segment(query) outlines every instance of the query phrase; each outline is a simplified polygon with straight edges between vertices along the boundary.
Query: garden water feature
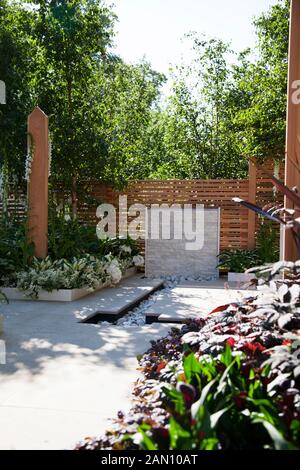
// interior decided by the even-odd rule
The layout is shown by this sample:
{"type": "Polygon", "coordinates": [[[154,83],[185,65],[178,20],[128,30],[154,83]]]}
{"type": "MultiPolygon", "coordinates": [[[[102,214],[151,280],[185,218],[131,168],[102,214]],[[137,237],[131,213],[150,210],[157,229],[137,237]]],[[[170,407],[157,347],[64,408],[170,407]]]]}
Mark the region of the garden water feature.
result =
{"type": "MultiPolygon", "coordinates": [[[[134,275],[129,278],[124,280],[117,286],[113,288],[104,288],[97,296],[97,300],[92,312],[86,314],[83,308],[82,313],[84,317],[81,321],[81,323],[108,323],[119,324],[117,321],[125,316],[129,312],[136,309],[141,303],[145,303],[150,296],[155,292],[163,288],[163,280],[159,279],[148,279],[141,275],[134,275]]],[[[136,325],[141,323],[134,322],[132,324],[136,325]]]]}
{"type": "Polygon", "coordinates": [[[217,279],[213,277],[204,279],[180,276],[170,276],[161,278],[163,283],[160,287],[144,299],[136,303],[134,307],[122,312],[118,319],[112,318],[105,315],[93,317],[97,321],[107,322],[127,327],[148,324],[155,322],[166,323],[184,323],[188,318],[192,318],[199,315],[199,312],[206,312],[215,307],[221,303],[239,300],[243,296],[247,295],[248,291],[232,286],[230,289],[223,278],[217,279]],[[180,311],[184,305],[184,312],[180,311]],[[224,288],[224,283],[227,288],[224,288]]]}

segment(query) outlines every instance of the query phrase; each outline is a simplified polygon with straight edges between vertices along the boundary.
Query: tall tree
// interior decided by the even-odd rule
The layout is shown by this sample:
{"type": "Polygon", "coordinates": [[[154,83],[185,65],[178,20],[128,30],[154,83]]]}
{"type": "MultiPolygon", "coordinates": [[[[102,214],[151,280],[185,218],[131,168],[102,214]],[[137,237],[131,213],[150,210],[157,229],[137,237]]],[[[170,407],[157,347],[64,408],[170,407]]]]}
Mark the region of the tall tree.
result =
{"type": "Polygon", "coordinates": [[[50,117],[50,127],[53,139],[53,179],[63,182],[64,186],[71,190],[72,198],[73,213],[76,213],[77,186],[78,180],[91,175],[98,177],[102,174],[103,163],[107,154],[104,140],[100,134],[96,111],[93,101],[93,83],[97,70],[105,58],[112,39],[114,16],[101,0],[43,0],[35,2],[39,8],[35,11],[35,37],[41,49],[41,58],[36,75],[37,102],[50,117]]]}
{"type": "Polygon", "coordinates": [[[147,163],[151,158],[145,150],[144,145],[144,139],[150,123],[152,111],[155,107],[160,94],[160,88],[166,77],[154,71],[146,61],[136,65],[129,65],[119,60],[118,62],[105,64],[96,82],[98,87],[96,100],[99,107],[99,121],[101,125],[101,132],[104,137],[107,146],[108,156],[102,177],[119,187],[123,186],[131,178],[144,178],[147,174],[147,163]]]}
{"type": "MultiPolygon", "coordinates": [[[[190,35],[195,56],[191,64],[177,66],[174,72],[174,82],[172,92],[166,107],[161,114],[160,130],[159,134],[163,140],[163,145],[159,145],[164,153],[156,169],[153,168],[152,175],[159,177],[192,178],[232,178],[244,176],[247,171],[247,162],[241,157],[232,126],[232,119],[230,111],[233,105],[228,99],[232,76],[231,68],[228,62],[228,56],[232,54],[229,45],[220,40],[202,38],[195,35],[190,35]]],[[[159,115],[154,118],[158,122],[159,115]]],[[[158,132],[158,124],[154,127],[158,132]]]]}
{"type": "Polygon", "coordinates": [[[290,2],[286,0],[281,0],[278,4],[270,8],[268,12],[260,16],[255,22],[256,31],[258,40],[258,58],[255,62],[251,61],[250,55],[244,54],[240,65],[235,68],[234,83],[235,87],[233,94],[241,97],[240,108],[236,110],[234,121],[240,134],[240,142],[241,152],[249,156],[254,156],[262,160],[268,158],[280,159],[284,158],[285,138],[287,91],[288,56],[290,2]]]}
{"type": "Polygon", "coordinates": [[[34,101],[34,95],[32,86],[34,74],[37,64],[37,46],[32,34],[33,23],[31,14],[25,9],[20,8],[17,2],[4,0],[0,0],[0,79],[6,83],[6,105],[0,105],[0,169],[5,168],[6,173],[17,175],[20,183],[24,170],[24,160],[26,153],[26,129],[27,115],[31,111],[34,101]]]}
{"type": "Polygon", "coordinates": [[[257,37],[257,46],[255,50],[247,50],[235,55],[230,49],[230,46],[217,39],[207,39],[189,34],[195,54],[194,60],[189,64],[178,65],[175,69],[173,90],[166,106],[159,112],[155,111],[144,143],[150,156],[156,153],[149,165],[151,177],[200,178],[239,178],[247,175],[248,157],[256,157],[261,160],[272,158],[279,160],[284,156],[286,115],[287,69],[290,1],[282,0],[254,21],[257,37]]]}

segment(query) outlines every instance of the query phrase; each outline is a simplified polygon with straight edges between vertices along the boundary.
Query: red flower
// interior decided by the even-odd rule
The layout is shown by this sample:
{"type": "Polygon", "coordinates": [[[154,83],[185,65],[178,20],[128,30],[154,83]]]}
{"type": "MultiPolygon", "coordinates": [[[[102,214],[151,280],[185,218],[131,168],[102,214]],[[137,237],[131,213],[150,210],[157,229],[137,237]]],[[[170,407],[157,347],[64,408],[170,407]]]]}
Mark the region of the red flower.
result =
{"type": "Polygon", "coordinates": [[[232,348],[233,348],[236,342],[233,338],[229,338],[226,342],[226,344],[232,348]]]}
{"type": "Polygon", "coordinates": [[[260,353],[264,351],[265,351],[266,348],[259,343],[257,342],[250,343],[252,342],[247,342],[242,346],[242,350],[245,352],[247,352],[253,354],[253,355],[258,352],[260,353]]]}
{"type": "Polygon", "coordinates": [[[187,407],[189,409],[194,402],[196,396],[196,392],[194,387],[191,385],[187,384],[183,382],[178,382],[176,388],[176,390],[182,393],[184,400],[185,404],[187,407]]]}
{"type": "Polygon", "coordinates": [[[247,392],[240,392],[237,396],[233,397],[233,399],[238,409],[242,409],[244,407],[247,395],[247,392]]]}
{"type": "Polygon", "coordinates": [[[167,362],[161,361],[157,367],[156,370],[157,374],[158,373],[163,369],[165,368],[167,364],[165,363],[167,362]]]}

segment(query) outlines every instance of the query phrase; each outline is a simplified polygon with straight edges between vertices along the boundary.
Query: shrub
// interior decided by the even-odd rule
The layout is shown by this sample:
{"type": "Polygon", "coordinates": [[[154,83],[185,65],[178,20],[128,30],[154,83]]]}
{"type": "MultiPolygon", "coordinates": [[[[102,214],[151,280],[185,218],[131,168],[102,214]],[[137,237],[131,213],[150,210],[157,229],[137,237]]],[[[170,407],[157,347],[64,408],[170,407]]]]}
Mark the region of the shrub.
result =
{"type": "Polygon", "coordinates": [[[22,290],[27,290],[33,296],[37,296],[38,291],[42,289],[50,290],[62,288],[71,288],[88,287],[92,289],[104,279],[111,279],[112,283],[118,283],[122,276],[122,272],[132,265],[140,266],[143,258],[138,255],[138,244],[130,238],[118,238],[98,240],[95,227],[87,226],[74,219],[52,214],[49,221],[49,255],[47,259],[41,261],[33,259],[34,249],[33,243],[28,243],[26,237],[26,222],[21,223],[13,220],[1,221],[0,234],[0,286],[17,286],[22,290]],[[102,273],[103,268],[105,272],[104,277],[102,273]]]}
{"type": "Polygon", "coordinates": [[[70,260],[75,257],[80,257],[87,253],[92,254],[96,253],[99,248],[99,243],[96,234],[95,227],[83,225],[76,219],[66,219],[62,216],[59,215],[55,216],[52,215],[49,219],[48,238],[48,251],[49,257],[53,260],[65,259],[70,260]]]}
{"type": "Polygon", "coordinates": [[[76,219],[57,214],[52,214],[49,220],[49,233],[48,237],[49,245],[49,255],[53,260],[66,259],[71,260],[75,257],[81,257],[82,255],[89,254],[99,257],[111,254],[114,256],[121,256],[124,258],[138,254],[139,250],[137,242],[129,238],[117,238],[98,239],[96,233],[96,227],[83,224],[76,219]],[[124,250],[124,246],[128,247],[128,251],[124,250]]]}
{"type": "Polygon", "coordinates": [[[275,400],[269,396],[268,390],[273,378],[267,366],[263,368],[245,367],[247,363],[245,354],[233,356],[230,346],[227,346],[220,358],[216,359],[210,356],[204,359],[197,360],[194,354],[187,355],[183,360],[183,372],[182,377],[178,379],[176,386],[162,387],[162,396],[163,404],[169,413],[168,426],[160,430],[145,424],[141,426],[138,431],[139,436],[135,435],[134,440],[140,442],[140,447],[149,450],[162,450],[166,449],[187,450],[197,449],[201,450],[234,449],[294,449],[296,444],[300,445],[300,426],[296,416],[287,423],[280,416],[281,412],[280,404],[284,397],[279,393],[275,400]]]}
{"type": "Polygon", "coordinates": [[[257,265],[259,261],[258,253],[254,250],[224,250],[219,256],[220,263],[219,261],[218,267],[222,267],[226,269],[231,272],[242,273],[248,269],[257,265]]]}
{"type": "Polygon", "coordinates": [[[259,223],[259,227],[257,235],[256,251],[258,258],[260,264],[267,263],[273,263],[279,260],[279,234],[275,227],[273,222],[266,220],[260,219],[259,223]]]}
{"type": "Polygon", "coordinates": [[[102,438],[88,439],[78,445],[78,449],[131,449],[165,450],[200,449],[300,449],[300,279],[300,263],[282,262],[264,268],[271,281],[263,283],[260,279],[257,292],[239,302],[220,306],[208,314],[187,322],[180,330],[173,328],[166,337],[153,341],[150,349],[138,359],[143,376],[136,384],[133,393],[133,406],[127,414],[119,413],[118,418],[102,438]],[[276,279],[277,274],[285,272],[286,279],[276,279]]]}
{"type": "Polygon", "coordinates": [[[60,289],[74,289],[87,288],[92,291],[98,288],[102,283],[107,282],[113,285],[118,283],[122,280],[122,275],[128,267],[134,265],[133,258],[120,259],[109,254],[104,257],[100,258],[90,255],[85,255],[80,258],[75,258],[71,261],[64,259],[52,261],[49,256],[44,260],[39,260],[34,258],[30,266],[26,269],[17,273],[16,278],[16,287],[24,292],[29,296],[33,298],[37,298],[40,291],[45,290],[49,292],[60,289]]]}
{"type": "Polygon", "coordinates": [[[25,222],[21,223],[19,221],[11,220],[4,220],[3,217],[0,221],[0,285],[3,284],[3,279],[7,282],[14,282],[17,272],[25,268],[27,265],[28,258],[33,255],[34,250],[34,246],[32,243],[28,243],[26,239],[26,226],[25,222]]]}

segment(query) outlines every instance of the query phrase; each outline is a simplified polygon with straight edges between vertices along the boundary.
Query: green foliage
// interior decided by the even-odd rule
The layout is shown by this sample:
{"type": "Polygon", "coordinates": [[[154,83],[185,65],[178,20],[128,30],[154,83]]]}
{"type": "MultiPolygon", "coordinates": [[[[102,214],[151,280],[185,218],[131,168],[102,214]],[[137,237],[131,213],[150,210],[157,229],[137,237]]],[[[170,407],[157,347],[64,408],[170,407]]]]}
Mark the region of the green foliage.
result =
{"type": "Polygon", "coordinates": [[[154,111],[145,139],[145,153],[150,156],[146,166],[149,177],[160,178],[229,178],[245,178],[248,172],[247,161],[248,157],[256,157],[260,160],[272,158],[279,160],[284,158],[285,139],[288,43],[290,1],[282,0],[254,22],[258,41],[256,49],[236,53],[231,50],[229,45],[215,38],[209,39],[193,34],[188,36],[195,57],[187,66],[186,63],[175,66],[173,72],[173,88],[165,106],[162,110],[154,111]]]}
{"type": "Polygon", "coordinates": [[[94,232],[94,239],[86,240],[84,245],[79,243],[85,239],[81,237],[89,233],[89,229],[72,221],[60,225],[54,236],[56,240],[56,249],[55,254],[60,255],[64,253],[69,255],[68,259],[61,257],[57,258],[48,256],[45,260],[33,259],[29,265],[15,271],[14,278],[10,277],[9,281],[2,279],[3,283],[11,287],[15,286],[20,290],[24,291],[25,295],[36,298],[41,290],[51,291],[61,289],[74,289],[87,288],[93,291],[105,282],[110,285],[118,283],[127,269],[135,265],[138,257],[136,257],[137,249],[134,241],[130,239],[122,239],[102,240],[98,243],[94,232]],[[72,230],[72,227],[75,231],[76,238],[73,246],[72,231],[68,232],[69,239],[66,235],[66,230],[72,230]],[[93,254],[82,251],[85,249],[94,250],[93,254]],[[65,239],[60,240],[61,228],[65,239]],[[71,256],[73,247],[77,256],[71,256]],[[80,249],[76,249],[76,241],[80,244],[80,249]]]}
{"type": "Polygon", "coordinates": [[[0,218],[0,282],[13,282],[17,272],[23,269],[27,266],[28,259],[33,256],[34,250],[34,246],[32,243],[28,243],[26,239],[26,223],[22,223],[18,221],[8,221],[0,218]]]}
{"type": "Polygon", "coordinates": [[[64,259],[53,261],[49,258],[42,260],[34,259],[30,266],[17,274],[17,278],[16,287],[25,292],[29,296],[33,298],[38,297],[39,291],[44,290],[50,292],[57,289],[65,289],[86,288],[95,289],[109,278],[107,270],[107,266],[110,260],[101,260],[90,255],[86,255],[81,258],[73,258],[72,262],[64,259]]]}
{"type": "Polygon", "coordinates": [[[220,263],[219,261],[218,267],[226,268],[229,272],[242,273],[248,269],[253,267],[260,263],[260,259],[256,250],[244,250],[224,250],[219,256],[220,263]]]}
{"type": "Polygon", "coordinates": [[[58,1],[36,1],[40,8],[34,12],[35,28],[32,34],[39,46],[41,55],[35,75],[35,92],[39,104],[46,114],[50,116],[50,125],[53,141],[53,161],[52,174],[54,180],[62,181],[66,187],[76,192],[77,179],[92,175],[96,177],[100,175],[107,154],[105,142],[99,130],[99,121],[98,108],[94,102],[94,83],[97,79],[97,71],[111,43],[114,17],[109,9],[103,4],[102,0],[68,0],[64,2],[58,1]]]}
{"type": "Polygon", "coordinates": [[[139,261],[139,257],[135,258],[139,251],[137,242],[129,238],[117,238],[101,240],[97,238],[95,227],[82,224],[76,219],[67,218],[51,211],[49,221],[49,256],[45,262],[34,260],[33,264],[29,263],[34,254],[34,244],[27,242],[26,222],[1,219],[0,226],[0,285],[11,286],[19,285],[22,290],[27,289],[36,291],[37,286],[49,289],[53,286],[72,286],[79,287],[85,283],[88,279],[84,273],[78,273],[77,261],[84,259],[84,269],[87,269],[87,274],[91,274],[92,281],[88,285],[94,285],[97,281],[97,276],[101,274],[99,270],[102,265],[108,266],[108,259],[115,259],[122,272],[139,261]],[[74,266],[77,274],[75,275],[72,270],[74,266]],[[66,278],[70,273],[71,279],[66,278]],[[53,278],[54,270],[56,273],[53,278]]]}
{"type": "Polygon", "coordinates": [[[256,50],[246,50],[238,54],[232,51],[229,45],[216,38],[208,39],[192,34],[188,36],[194,56],[190,64],[178,64],[174,66],[172,91],[165,104],[160,99],[160,88],[166,77],[153,71],[148,63],[129,65],[109,52],[113,40],[115,17],[112,10],[100,0],[57,0],[14,1],[0,0],[0,79],[7,83],[7,105],[0,107],[0,167],[7,166],[10,175],[15,174],[21,180],[26,152],[26,120],[34,105],[38,104],[50,116],[50,128],[53,141],[52,183],[61,182],[72,193],[74,214],[76,210],[76,196],[79,180],[101,179],[122,188],[130,178],[243,178],[248,174],[247,157],[282,159],[284,154],[286,99],[289,0],[282,0],[254,22],[258,41],[256,50]],[[27,3],[36,4],[39,8],[28,7],[27,3]]]}
{"type": "Polygon", "coordinates": [[[279,260],[279,236],[278,231],[274,225],[270,221],[266,221],[260,220],[258,233],[257,234],[256,250],[257,254],[260,264],[269,263],[273,263],[279,260]]]}
{"type": "Polygon", "coordinates": [[[146,140],[147,149],[151,157],[150,166],[150,176],[157,178],[197,178],[201,179],[246,177],[247,171],[247,161],[241,157],[233,129],[231,111],[233,106],[228,101],[228,92],[231,82],[231,72],[228,63],[228,56],[233,56],[228,44],[220,40],[200,38],[195,35],[190,35],[189,39],[192,43],[195,58],[189,66],[183,65],[175,67],[173,71],[173,89],[164,109],[161,113],[154,111],[153,117],[146,140]]]}
{"type": "MultiPolygon", "coordinates": [[[[61,289],[75,289],[86,288],[92,291],[96,289],[104,283],[111,285],[118,284],[126,270],[135,265],[135,256],[132,256],[131,251],[124,250],[124,247],[130,248],[128,244],[122,240],[119,244],[119,250],[116,256],[110,252],[104,256],[87,254],[84,254],[80,257],[74,257],[68,260],[64,258],[53,260],[49,257],[42,260],[33,257],[31,264],[15,274],[15,282],[8,285],[11,287],[15,287],[24,292],[26,296],[37,298],[41,290],[45,290],[49,292],[61,289]]],[[[116,243],[114,247],[116,252],[116,243]]]]}
{"type": "Polygon", "coordinates": [[[117,237],[112,239],[108,238],[103,240],[97,238],[96,229],[94,226],[84,224],[69,216],[60,215],[55,212],[51,211],[49,222],[49,229],[48,240],[49,244],[48,249],[49,257],[54,260],[58,260],[62,258],[70,260],[74,257],[79,257],[85,254],[92,254],[96,256],[104,256],[110,254],[114,256],[120,256],[120,252],[123,258],[130,256],[134,256],[139,253],[139,249],[137,243],[129,237],[127,238],[121,238],[117,237]],[[128,248],[126,253],[125,245],[128,248]]]}
{"type": "Polygon", "coordinates": [[[123,259],[127,257],[137,256],[139,252],[139,248],[137,242],[129,237],[125,238],[120,237],[116,237],[112,238],[103,239],[99,240],[99,247],[97,251],[98,255],[105,256],[111,254],[114,256],[119,256],[123,259]]]}
{"type": "Polygon", "coordinates": [[[52,141],[52,181],[62,183],[72,194],[75,213],[77,185],[79,181],[98,178],[121,187],[131,177],[136,177],[143,173],[142,141],[151,115],[152,106],[159,97],[159,88],[164,80],[163,75],[154,72],[148,64],[128,65],[109,52],[113,40],[115,16],[102,0],[80,0],[54,1],[38,0],[31,2],[10,2],[2,0],[0,4],[0,51],[5,58],[0,64],[0,78],[6,82],[8,93],[7,105],[0,107],[0,134],[5,137],[0,144],[0,169],[9,156],[10,175],[17,173],[20,180],[24,171],[24,163],[26,152],[26,127],[27,117],[34,105],[38,104],[48,116],[52,141]],[[35,3],[38,8],[28,7],[27,3],[35,3]]]}
{"type": "Polygon", "coordinates": [[[170,449],[174,450],[263,449],[291,450],[295,448],[295,443],[299,441],[300,436],[299,429],[294,421],[288,426],[280,417],[280,410],[276,402],[268,395],[267,386],[270,375],[269,368],[259,369],[243,366],[244,358],[242,354],[233,355],[228,345],[218,359],[208,356],[198,361],[193,354],[184,358],[185,383],[178,379],[176,387],[171,386],[163,388],[164,395],[163,402],[170,415],[168,432],[163,441],[156,438],[157,433],[149,428],[141,428],[142,448],[163,450],[170,449]]]}
{"type": "Polygon", "coordinates": [[[164,76],[153,71],[148,63],[143,62],[137,65],[128,65],[120,60],[113,63],[104,64],[98,72],[95,89],[95,100],[100,106],[98,111],[99,115],[98,119],[100,132],[104,136],[107,147],[107,153],[108,157],[101,176],[102,180],[110,181],[118,188],[122,188],[129,179],[148,177],[147,166],[150,159],[144,145],[145,136],[148,131],[149,123],[151,122],[152,110],[158,100],[160,87],[164,81],[164,76]]]}
{"type": "Polygon", "coordinates": [[[79,257],[84,254],[87,253],[93,254],[99,252],[100,243],[96,236],[96,232],[95,227],[82,224],[76,219],[66,218],[62,215],[58,215],[51,213],[49,221],[48,244],[49,251],[48,252],[51,259],[56,260],[64,258],[65,259],[71,259],[74,257],[79,257]]]}
{"type": "Polygon", "coordinates": [[[242,105],[238,108],[233,121],[234,125],[238,127],[240,136],[241,150],[245,155],[255,156],[262,160],[266,158],[284,159],[286,115],[287,91],[287,75],[290,1],[282,0],[254,22],[258,39],[258,58],[256,62],[251,62],[249,54],[244,54],[242,63],[235,68],[234,75],[236,86],[232,93],[242,97],[242,105]]]}
{"type": "Polygon", "coordinates": [[[27,137],[26,133],[27,117],[31,111],[34,104],[34,95],[32,87],[32,82],[38,59],[38,51],[35,39],[32,37],[33,19],[31,14],[19,6],[18,2],[14,1],[0,0],[0,79],[6,83],[6,104],[0,107],[0,172],[4,165],[10,175],[16,175],[21,182],[24,166],[24,161],[26,153],[26,143],[27,137]]]}

